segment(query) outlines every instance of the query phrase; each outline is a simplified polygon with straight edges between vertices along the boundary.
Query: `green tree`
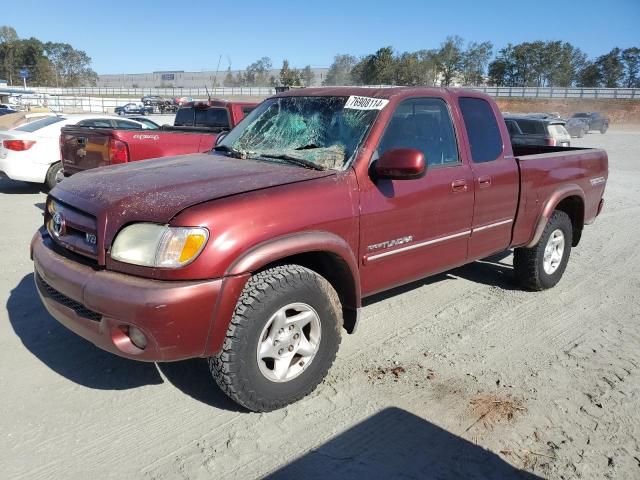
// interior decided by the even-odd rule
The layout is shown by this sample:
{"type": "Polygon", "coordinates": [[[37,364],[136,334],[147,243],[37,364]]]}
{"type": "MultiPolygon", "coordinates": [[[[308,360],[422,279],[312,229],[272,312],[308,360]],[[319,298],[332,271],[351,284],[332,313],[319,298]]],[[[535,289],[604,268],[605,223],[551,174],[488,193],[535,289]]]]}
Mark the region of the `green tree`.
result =
{"type": "Polygon", "coordinates": [[[0,26],[0,53],[2,69],[2,74],[8,81],[11,86],[13,82],[16,68],[15,63],[15,53],[16,45],[19,39],[16,31],[13,27],[7,26],[0,26]]]}
{"type": "Polygon", "coordinates": [[[97,74],[90,68],[91,64],[91,58],[83,51],[74,49],[71,45],[64,43],[47,42],[44,46],[44,52],[51,63],[55,73],[55,82],[56,86],[70,86],[95,85],[97,78],[97,74]]]}
{"type": "Polygon", "coordinates": [[[375,54],[369,55],[361,59],[352,69],[352,78],[357,83],[365,85],[392,85],[396,83],[396,61],[392,47],[388,46],[379,49],[375,54]]]}
{"type": "Polygon", "coordinates": [[[621,49],[616,47],[608,53],[597,58],[594,64],[600,69],[601,81],[603,87],[610,88],[615,88],[620,86],[624,77],[624,65],[622,59],[622,53],[621,49]]]}
{"type": "Polygon", "coordinates": [[[302,82],[304,86],[308,87],[312,85],[314,81],[316,76],[312,69],[310,65],[307,65],[302,71],[300,75],[301,77],[302,82]]]}
{"type": "Polygon", "coordinates": [[[454,80],[461,72],[463,60],[462,48],[463,40],[460,36],[449,36],[441,45],[437,55],[439,70],[441,77],[441,84],[444,86],[450,86],[454,80]]]}
{"type": "Polygon", "coordinates": [[[353,85],[352,71],[354,67],[358,62],[355,56],[339,54],[334,57],[334,61],[330,66],[322,85],[332,86],[341,85],[353,85]]]}
{"type": "Polygon", "coordinates": [[[469,43],[466,50],[462,54],[461,68],[464,85],[471,86],[483,84],[486,70],[490,59],[492,55],[493,47],[492,43],[487,41],[481,43],[473,42],[469,43]]]}
{"type": "Polygon", "coordinates": [[[582,87],[591,88],[600,86],[602,79],[601,73],[599,68],[596,64],[592,62],[588,62],[581,70],[578,75],[578,79],[577,86],[582,87]]]}
{"type": "Polygon", "coordinates": [[[282,67],[280,71],[280,81],[283,86],[291,87],[292,86],[300,86],[301,84],[300,72],[298,70],[290,68],[288,60],[284,59],[282,67]]]}
{"type": "Polygon", "coordinates": [[[229,66],[226,73],[224,78],[223,83],[225,87],[235,87],[235,79],[232,72],[231,71],[231,67],[229,66]]]}
{"type": "Polygon", "coordinates": [[[261,58],[247,67],[245,72],[244,81],[246,86],[267,86],[269,83],[269,75],[272,68],[272,63],[270,58],[265,56],[261,58]]]}
{"type": "Polygon", "coordinates": [[[624,65],[624,86],[628,88],[640,88],[640,48],[632,47],[633,48],[628,48],[622,51],[621,58],[624,65]]]}

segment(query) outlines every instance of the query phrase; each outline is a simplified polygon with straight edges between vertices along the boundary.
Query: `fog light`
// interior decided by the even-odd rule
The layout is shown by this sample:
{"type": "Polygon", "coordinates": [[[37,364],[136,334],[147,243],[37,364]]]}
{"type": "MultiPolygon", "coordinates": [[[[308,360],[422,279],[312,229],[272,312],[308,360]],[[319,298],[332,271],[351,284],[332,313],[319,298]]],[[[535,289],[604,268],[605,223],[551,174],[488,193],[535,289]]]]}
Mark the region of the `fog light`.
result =
{"type": "Polygon", "coordinates": [[[128,335],[132,343],[138,348],[142,350],[146,348],[147,344],[147,340],[145,336],[142,331],[137,328],[131,325],[128,330],[128,335]]]}

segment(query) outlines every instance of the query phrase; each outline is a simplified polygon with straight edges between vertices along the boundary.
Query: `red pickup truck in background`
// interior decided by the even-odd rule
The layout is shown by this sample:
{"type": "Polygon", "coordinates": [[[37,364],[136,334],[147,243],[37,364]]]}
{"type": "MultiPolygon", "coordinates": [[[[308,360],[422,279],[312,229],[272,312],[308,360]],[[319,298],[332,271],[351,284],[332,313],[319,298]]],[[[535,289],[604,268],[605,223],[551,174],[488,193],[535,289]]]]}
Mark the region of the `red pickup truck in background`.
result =
{"type": "Polygon", "coordinates": [[[145,361],[171,361],[196,357],[208,358],[210,371],[222,390],[248,410],[269,411],[303,398],[323,380],[336,356],[343,330],[354,333],[364,297],[513,248],[515,277],[525,289],[540,290],[556,286],[566,269],[572,247],[578,246],[585,225],[592,223],[601,211],[609,164],[604,150],[545,146],[512,147],[507,127],[493,99],[479,92],[454,89],[345,87],[291,90],[264,101],[209,154],[189,155],[103,168],[64,180],[51,191],[46,203],[44,225],[34,236],[31,246],[37,288],[48,311],[65,326],[104,349],[127,358],[145,361]]]}
{"type": "Polygon", "coordinates": [[[256,107],[256,103],[222,101],[217,100],[205,102],[192,102],[184,104],[178,111],[173,125],[164,125],[158,130],[117,129],[95,126],[88,120],[61,130],[60,143],[64,178],[79,172],[101,166],[169,156],[210,151],[214,145],[218,135],[222,132],[231,130],[248,113],[256,107]]]}

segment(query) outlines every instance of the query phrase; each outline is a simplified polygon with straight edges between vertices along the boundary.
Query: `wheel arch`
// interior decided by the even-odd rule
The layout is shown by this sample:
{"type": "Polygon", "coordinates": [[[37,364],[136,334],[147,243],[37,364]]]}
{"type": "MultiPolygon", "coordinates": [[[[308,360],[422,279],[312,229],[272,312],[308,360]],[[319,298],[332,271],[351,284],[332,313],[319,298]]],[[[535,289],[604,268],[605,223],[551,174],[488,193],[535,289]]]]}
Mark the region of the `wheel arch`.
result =
{"type": "Polygon", "coordinates": [[[291,263],[299,265],[310,269],[327,279],[339,295],[343,310],[344,322],[344,328],[352,334],[356,326],[358,313],[361,306],[361,297],[360,280],[357,261],[352,249],[344,239],[333,233],[318,231],[309,231],[277,238],[262,243],[252,248],[233,262],[227,270],[224,276],[234,276],[252,273],[270,268],[274,266],[291,263]]]}
{"type": "Polygon", "coordinates": [[[573,233],[572,246],[577,246],[580,240],[584,225],[585,205],[585,194],[581,187],[575,184],[569,184],[555,191],[547,200],[544,204],[539,218],[537,222],[533,237],[526,246],[529,248],[537,244],[551,215],[557,210],[565,212],[571,220],[573,233]]]}

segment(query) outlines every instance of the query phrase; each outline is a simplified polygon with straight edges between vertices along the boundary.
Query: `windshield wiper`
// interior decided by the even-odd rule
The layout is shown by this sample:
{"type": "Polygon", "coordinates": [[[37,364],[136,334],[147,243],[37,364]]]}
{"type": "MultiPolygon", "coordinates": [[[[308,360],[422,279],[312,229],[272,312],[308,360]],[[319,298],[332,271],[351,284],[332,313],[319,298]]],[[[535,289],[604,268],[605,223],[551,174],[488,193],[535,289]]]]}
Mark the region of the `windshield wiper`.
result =
{"type": "Polygon", "coordinates": [[[235,157],[233,158],[243,159],[247,157],[246,153],[236,149],[227,145],[218,145],[213,148],[214,151],[226,152],[230,154],[230,156],[235,157]]]}
{"type": "Polygon", "coordinates": [[[320,171],[325,171],[325,168],[313,162],[300,158],[286,154],[260,154],[259,156],[263,158],[270,158],[284,160],[285,162],[303,167],[320,171]]]}

